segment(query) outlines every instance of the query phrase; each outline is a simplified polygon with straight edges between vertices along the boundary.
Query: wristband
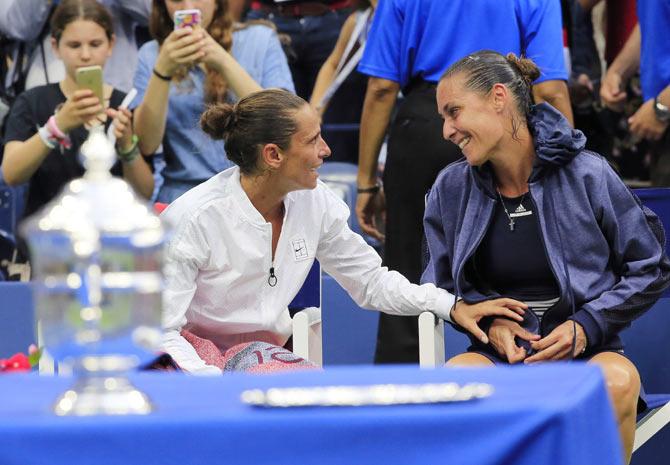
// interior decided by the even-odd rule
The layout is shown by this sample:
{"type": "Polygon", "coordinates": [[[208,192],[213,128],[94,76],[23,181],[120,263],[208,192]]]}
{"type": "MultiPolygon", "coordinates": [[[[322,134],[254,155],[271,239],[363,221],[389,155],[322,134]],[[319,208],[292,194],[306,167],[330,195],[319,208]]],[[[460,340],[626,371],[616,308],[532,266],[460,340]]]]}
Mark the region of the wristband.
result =
{"type": "Polygon", "coordinates": [[[55,114],[48,119],[47,124],[46,123],[47,128],[53,136],[59,139],[63,139],[67,137],[67,135],[63,132],[62,132],[58,126],[55,118],[55,114]]]}
{"type": "Polygon", "coordinates": [[[378,183],[374,186],[363,188],[359,187],[357,188],[357,192],[358,194],[365,193],[375,194],[379,192],[381,187],[378,183]]]}
{"type": "Polygon", "coordinates": [[[153,67],[152,71],[155,76],[164,81],[168,82],[172,80],[172,76],[170,76],[164,75],[160,73],[154,68],[153,67]]]}
{"type": "Polygon", "coordinates": [[[58,144],[58,140],[52,137],[50,132],[46,126],[39,127],[38,134],[43,143],[50,149],[55,149],[58,144]]]}
{"type": "Polygon", "coordinates": [[[132,141],[130,149],[125,151],[121,151],[117,146],[116,152],[119,159],[124,163],[128,163],[134,160],[140,153],[139,147],[138,145],[139,141],[139,137],[133,133],[131,141],[132,141]]]}
{"type": "Polygon", "coordinates": [[[56,120],[54,113],[48,120],[44,127],[48,130],[50,136],[49,139],[54,140],[62,147],[66,149],[70,149],[72,145],[70,139],[58,126],[56,120]]]}

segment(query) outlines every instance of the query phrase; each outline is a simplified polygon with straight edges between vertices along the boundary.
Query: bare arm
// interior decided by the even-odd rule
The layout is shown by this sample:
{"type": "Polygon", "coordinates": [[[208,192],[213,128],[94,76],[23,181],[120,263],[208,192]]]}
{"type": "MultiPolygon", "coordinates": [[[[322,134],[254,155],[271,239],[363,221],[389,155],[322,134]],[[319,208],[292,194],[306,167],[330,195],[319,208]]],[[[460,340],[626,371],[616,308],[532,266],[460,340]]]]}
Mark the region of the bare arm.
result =
{"type": "MultiPolygon", "coordinates": [[[[165,131],[169,97],[170,81],[164,80],[151,73],[142,102],[135,111],[134,120],[135,133],[140,137],[139,147],[143,154],[151,154],[156,151],[162,142],[165,131]]],[[[201,37],[189,29],[178,29],[170,34],[162,44],[153,69],[163,76],[172,76],[178,67],[185,64],[191,64],[203,57],[204,53],[201,49],[203,45],[200,41],[201,37]]]]}
{"type": "Polygon", "coordinates": [[[343,55],[356,23],[356,14],[352,14],[346,20],[341,30],[336,44],[332,52],[322,66],[318,74],[310,100],[310,103],[318,112],[322,116],[327,107],[328,102],[320,102],[329,87],[335,79],[335,71],[343,55]]]}
{"type": "Polygon", "coordinates": [[[400,87],[397,82],[379,78],[369,78],[361,118],[359,152],[359,165],[357,181],[359,187],[367,187],[375,185],[377,181],[377,165],[378,157],[400,87]]]}
{"type": "Polygon", "coordinates": [[[136,108],[134,124],[136,134],[139,136],[139,143],[140,151],[144,154],[149,154],[153,153],[157,150],[161,143],[165,132],[170,82],[160,79],[153,74],[150,78],[142,103],[136,108]]]}
{"type": "Polygon", "coordinates": [[[640,60],[641,35],[639,23],[635,27],[626,43],[621,51],[609,68],[607,72],[615,72],[619,74],[625,82],[626,82],[639,67],[640,60]]]}
{"type": "MultiPolygon", "coordinates": [[[[154,187],[154,178],[149,165],[143,157],[138,155],[131,160],[125,160],[121,157],[123,177],[135,190],[139,194],[147,199],[151,197],[154,187]]],[[[127,108],[115,109],[110,109],[107,109],[108,116],[113,119],[114,134],[117,141],[116,148],[123,153],[127,153],[133,151],[133,142],[132,137],[133,133],[132,114],[127,108]]]]}
{"type": "Polygon", "coordinates": [[[235,59],[233,56],[205,32],[204,54],[202,61],[222,75],[232,91],[236,94],[237,98],[240,99],[251,93],[262,90],[262,88],[235,59]]]}
{"type": "Polygon", "coordinates": [[[635,28],[621,51],[614,61],[609,67],[601,85],[600,94],[602,101],[610,108],[616,110],[621,110],[626,97],[625,87],[626,83],[633,73],[639,68],[640,60],[641,37],[639,23],[635,28]]]}
{"type": "Polygon", "coordinates": [[[548,103],[561,112],[568,120],[573,127],[574,125],[574,121],[567,84],[561,80],[548,80],[533,86],[533,93],[536,103],[546,102],[548,103]]]}
{"type": "Polygon", "coordinates": [[[137,193],[146,199],[149,199],[153,193],[154,185],[154,178],[151,169],[146,161],[142,156],[138,156],[133,160],[129,162],[122,162],[122,166],[123,178],[134,188],[137,193]]]}
{"type": "MultiPolygon", "coordinates": [[[[359,188],[367,188],[377,185],[377,166],[379,153],[390,119],[400,85],[396,82],[379,78],[369,78],[361,119],[359,150],[359,162],[357,184],[359,188]]],[[[385,238],[375,223],[375,219],[378,213],[384,214],[383,197],[380,193],[358,193],[356,207],[356,214],[362,230],[366,233],[380,240],[385,238]]]]}
{"type": "Polygon", "coordinates": [[[235,59],[232,55],[225,50],[221,49],[225,53],[221,53],[221,57],[214,66],[228,83],[230,88],[236,95],[240,99],[254,92],[262,90],[262,88],[247,72],[235,59]]]}
{"type": "MultiPolygon", "coordinates": [[[[50,151],[37,133],[24,141],[13,141],[6,143],[2,165],[2,171],[6,182],[10,185],[17,185],[28,181],[39,167],[50,151]]],[[[102,106],[91,90],[76,90],[72,96],[68,98],[63,106],[55,115],[56,125],[66,134],[94,118],[102,111],[102,106]]]]}
{"type": "Polygon", "coordinates": [[[29,180],[42,163],[51,150],[43,143],[38,134],[36,134],[26,141],[14,141],[8,142],[5,146],[2,165],[2,173],[5,181],[8,185],[13,186],[20,184],[29,180]]]}
{"type": "Polygon", "coordinates": [[[590,11],[602,0],[578,0],[578,2],[582,8],[586,11],[590,11]]]}

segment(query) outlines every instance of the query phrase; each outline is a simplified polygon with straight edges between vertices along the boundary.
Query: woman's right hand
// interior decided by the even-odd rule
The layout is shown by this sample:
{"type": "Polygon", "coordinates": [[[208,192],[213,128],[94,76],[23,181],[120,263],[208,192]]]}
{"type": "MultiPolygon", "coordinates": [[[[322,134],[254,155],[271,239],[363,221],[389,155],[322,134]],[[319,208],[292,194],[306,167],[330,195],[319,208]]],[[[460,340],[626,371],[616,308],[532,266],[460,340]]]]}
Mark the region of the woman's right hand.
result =
{"type": "Polygon", "coordinates": [[[204,31],[199,28],[192,29],[188,27],[174,30],[167,37],[161,46],[158,57],[155,64],[156,71],[163,75],[172,76],[180,66],[195,64],[204,57],[205,35],[204,31]]]}
{"type": "Polygon", "coordinates": [[[530,342],[539,340],[540,336],[529,332],[522,328],[517,322],[504,318],[496,318],[491,325],[488,332],[490,343],[501,356],[507,359],[510,364],[518,363],[524,360],[526,356],[526,350],[515,343],[515,336],[530,342]]]}
{"type": "Polygon", "coordinates": [[[90,89],[81,89],[75,91],[69,96],[64,104],[55,114],[57,127],[63,132],[67,134],[72,130],[82,126],[88,122],[96,119],[104,110],[103,105],[96,96],[90,89]]]}

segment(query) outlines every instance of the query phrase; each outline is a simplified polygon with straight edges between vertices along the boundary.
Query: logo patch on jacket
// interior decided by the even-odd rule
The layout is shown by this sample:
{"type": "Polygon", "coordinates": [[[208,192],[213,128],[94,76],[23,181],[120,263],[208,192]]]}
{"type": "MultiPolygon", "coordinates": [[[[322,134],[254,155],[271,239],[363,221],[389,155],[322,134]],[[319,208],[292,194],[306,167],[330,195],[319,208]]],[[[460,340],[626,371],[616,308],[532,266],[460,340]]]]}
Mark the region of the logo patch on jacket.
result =
{"type": "Polygon", "coordinates": [[[301,238],[298,238],[291,241],[295,261],[301,261],[310,258],[305,239],[301,238]]]}

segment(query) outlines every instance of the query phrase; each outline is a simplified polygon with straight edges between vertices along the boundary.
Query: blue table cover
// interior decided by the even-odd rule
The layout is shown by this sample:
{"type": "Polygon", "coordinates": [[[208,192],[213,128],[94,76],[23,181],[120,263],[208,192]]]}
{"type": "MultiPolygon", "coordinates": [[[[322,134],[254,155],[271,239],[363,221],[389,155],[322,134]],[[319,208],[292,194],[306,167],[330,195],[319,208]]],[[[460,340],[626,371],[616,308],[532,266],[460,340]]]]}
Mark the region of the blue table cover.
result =
{"type": "Polygon", "coordinates": [[[0,465],[63,464],[74,465],[141,464],[180,465],[197,464],[434,464],[485,465],[489,464],[542,465],[621,464],[621,449],[612,410],[608,401],[601,372],[596,366],[575,363],[517,367],[421,370],[411,366],[371,367],[339,367],[320,372],[300,372],[277,375],[254,375],[236,374],[206,378],[164,373],[136,374],[132,381],[150,396],[157,408],[154,414],[143,416],[58,417],[50,413],[51,404],[73,381],[67,377],[45,377],[34,374],[0,375],[0,465]],[[239,401],[242,390],[256,388],[393,383],[490,382],[496,390],[490,398],[460,403],[403,406],[266,409],[250,407],[239,401]]]}

